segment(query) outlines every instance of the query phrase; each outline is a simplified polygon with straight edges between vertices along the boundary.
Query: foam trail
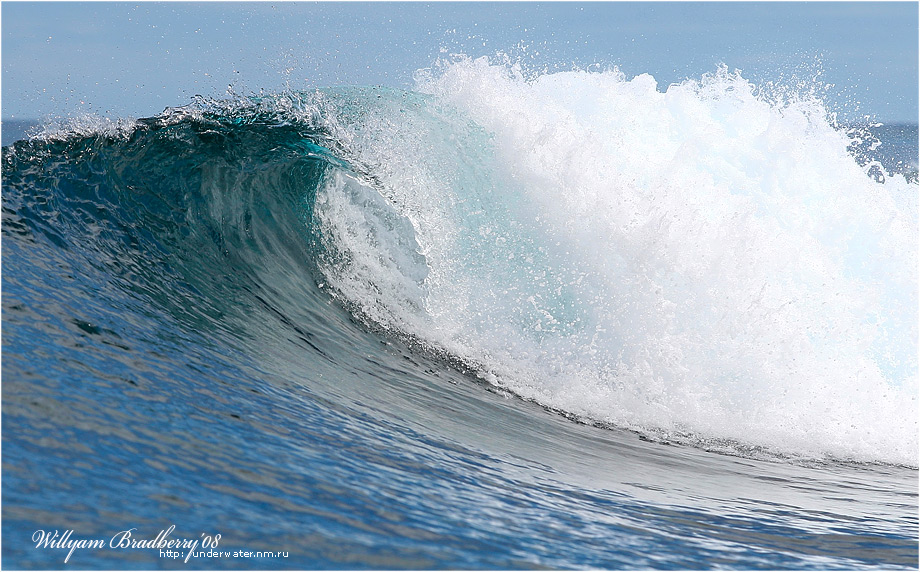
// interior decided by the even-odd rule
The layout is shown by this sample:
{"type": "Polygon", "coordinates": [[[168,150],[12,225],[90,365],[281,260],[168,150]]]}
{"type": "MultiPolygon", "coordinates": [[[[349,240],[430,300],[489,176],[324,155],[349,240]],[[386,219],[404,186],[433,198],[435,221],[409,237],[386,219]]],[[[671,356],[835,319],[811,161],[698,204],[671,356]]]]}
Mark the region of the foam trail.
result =
{"type": "Polygon", "coordinates": [[[784,454],[917,464],[917,214],[904,205],[916,204],[917,186],[896,175],[877,180],[847,152],[851,140],[830,122],[825,107],[813,96],[769,101],[742,77],[725,69],[660,91],[648,74],[628,80],[617,71],[549,73],[527,80],[517,67],[482,60],[459,59],[419,79],[419,90],[431,96],[395,95],[341,115],[340,136],[374,179],[331,177],[317,212],[344,264],[325,268],[331,285],[374,322],[411,335],[474,366],[484,379],[548,406],[576,415],[657,435],[741,449],[753,446],[784,454]]]}

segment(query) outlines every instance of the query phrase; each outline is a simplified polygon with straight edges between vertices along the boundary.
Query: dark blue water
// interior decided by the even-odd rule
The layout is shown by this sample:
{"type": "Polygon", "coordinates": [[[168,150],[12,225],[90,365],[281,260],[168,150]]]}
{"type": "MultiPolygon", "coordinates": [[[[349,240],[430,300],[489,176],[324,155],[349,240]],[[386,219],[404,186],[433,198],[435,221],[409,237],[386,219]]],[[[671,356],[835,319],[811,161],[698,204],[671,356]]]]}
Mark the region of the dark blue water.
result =
{"type": "MultiPolygon", "coordinates": [[[[119,128],[102,125],[82,133],[62,132],[9,144],[5,128],[3,155],[2,565],[9,569],[185,568],[334,569],[736,568],[802,569],[917,568],[917,466],[901,463],[801,455],[754,443],[662,437],[662,432],[629,430],[525,399],[475,373],[476,364],[374,321],[360,303],[329,289],[328,267],[352,263],[332,248],[315,207],[335,174],[374,178],[328,124],[257,107],[200,105],[119,128]],[[104,546],[42,545],[42,531],[104,546]],[[121,545],[127,530],[132,540],[178,540],[178,548],[121,545]]],[[[917,127],[906,129],[915,149],[917,127]]]]}

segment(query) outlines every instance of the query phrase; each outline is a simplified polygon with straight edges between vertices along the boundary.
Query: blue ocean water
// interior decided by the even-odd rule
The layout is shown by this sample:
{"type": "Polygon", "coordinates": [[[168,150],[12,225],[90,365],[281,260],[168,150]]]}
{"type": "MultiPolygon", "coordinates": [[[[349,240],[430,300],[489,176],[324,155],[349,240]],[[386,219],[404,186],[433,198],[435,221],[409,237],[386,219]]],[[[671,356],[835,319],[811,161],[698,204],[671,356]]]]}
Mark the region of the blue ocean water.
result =
{"type": "Polygon", "coordinates": [[[202,99],[142,120],[74,119],[3,147],[2,563],[5,568],[484,569],[589,568],[618,569],[900,569],[918,567],[917,378],[917,126],[847,128],[835,124],[818,102],[807,98],[766,99],[737,74],[717,73],[661,91],[648,76],[574,72],[525,79],[512,67],[465,59],[436,75],[420,77],[417,91],[346,88],[217,101],[202,99]]]}

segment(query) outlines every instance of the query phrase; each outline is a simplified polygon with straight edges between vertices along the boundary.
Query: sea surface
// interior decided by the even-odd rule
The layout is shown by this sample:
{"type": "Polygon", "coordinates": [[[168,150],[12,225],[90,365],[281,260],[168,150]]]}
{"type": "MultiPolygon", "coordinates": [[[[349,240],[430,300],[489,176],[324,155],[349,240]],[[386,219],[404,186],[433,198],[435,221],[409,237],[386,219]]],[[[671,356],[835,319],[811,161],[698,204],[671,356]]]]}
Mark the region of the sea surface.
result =
{"type": "Polygon", "coordinates": [[[914,569],[918,568],[917,125],[841,125],[821,101],[794,91],[767,91],[724,69],[668,87],[613,71],[524,74],[514,65],[460,58],[440,70],[419,74],[414,91],[350,87],[193,101],[145,119],[76,117],[57,122],[2,124],[2,566],[7,569],[914,569]]]}

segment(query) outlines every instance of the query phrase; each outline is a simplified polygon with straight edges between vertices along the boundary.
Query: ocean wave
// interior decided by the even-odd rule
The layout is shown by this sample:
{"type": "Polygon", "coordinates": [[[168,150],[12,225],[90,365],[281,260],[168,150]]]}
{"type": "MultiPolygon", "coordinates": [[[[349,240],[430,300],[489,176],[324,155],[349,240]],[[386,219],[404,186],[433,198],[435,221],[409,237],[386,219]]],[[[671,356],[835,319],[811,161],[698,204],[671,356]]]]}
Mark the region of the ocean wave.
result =
{"type": "Polygon", "coordinates": [[[297,350],[321,357],[345,351],[357,331],[329,301],[334,300],[375,335],[400,337],[499,388],[581,421],[630,429],[652,439],[679,441],[739,454],[917,464],[917,325],[916,184],[860,156],[853,138],[814,97],[766,97],[740,75],[723,70],[661,90],[648,74],[629,79],[617,72],[564,72],[526,77],[513,65],[461,58],[420,77],[417,89],[343,88],[221,100],[201,99],[153,118],[109,123],[88,119],[63,123],[3,150],[4,231],[74,251],[117,284],[195,330],[216,332],[214,339],[251,337],[246,308],[265,304],[297,333],[297,350]]]}

